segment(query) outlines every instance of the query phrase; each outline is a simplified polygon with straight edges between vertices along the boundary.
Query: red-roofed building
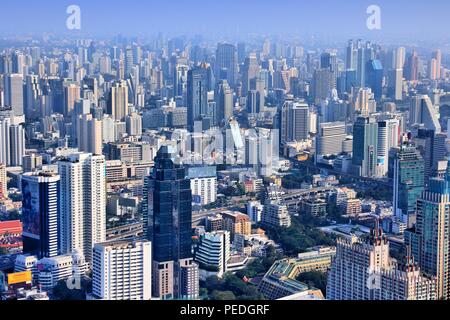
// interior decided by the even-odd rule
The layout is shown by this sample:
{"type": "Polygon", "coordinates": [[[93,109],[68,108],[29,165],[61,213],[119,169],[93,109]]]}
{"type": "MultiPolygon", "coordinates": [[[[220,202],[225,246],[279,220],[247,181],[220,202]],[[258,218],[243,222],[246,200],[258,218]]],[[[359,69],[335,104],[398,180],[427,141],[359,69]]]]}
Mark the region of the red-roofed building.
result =
{"type": "Polygon", "coordinates": [[[23,229],[22,226],[22,222],[17,220],[15,221],[10,221],[0,222],[0,248],[4,248],[8,250],[13,249],[19,249],[23,247],[22,238],[22,233],[23,229]]]}

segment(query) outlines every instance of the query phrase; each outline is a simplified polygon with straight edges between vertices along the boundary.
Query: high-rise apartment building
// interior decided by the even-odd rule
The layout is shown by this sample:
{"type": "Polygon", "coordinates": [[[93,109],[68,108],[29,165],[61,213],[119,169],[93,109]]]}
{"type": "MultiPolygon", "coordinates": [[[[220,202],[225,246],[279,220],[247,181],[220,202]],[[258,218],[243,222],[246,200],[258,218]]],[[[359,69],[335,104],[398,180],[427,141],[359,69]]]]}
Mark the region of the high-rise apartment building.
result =
{"type": "Polygon", "coordinates": [[[89,153],[75,153],[68,156],[64,159],[58,162],[58,171],[61,178],[60,215],[59,221],[60,243],[60,249],[63,254],[69,253],[77,249],[82,252],[88,262],[92,263],[92,250],[95,244],[104,242],[106,238],[106,163],[104,155],[93,155],[89,153]]]}
{"type": "Polygon", "coordinates": [[[131,241],[123,241],[100,243],[94,245],[93,252],[92,298],[103,300],[151,300],[152,280],[152,253],[151,242],[147,241],[131,241]]]}
{"type": "Polygon", "coordinates": [[[129,114],[128,109],[128,95],[129,91],[127,82],[122,80],[123,81],[118,81],[114,82],[110,90],[109,98],[108,103],[108,112],[114,120],[118,120],[123,121],[128,114],[129,114]]]}
{"type": "Polygon", "coordinates": [[[78,143],[78,147],[79,151],[84,152],[91,153],[95,155],[101,155],[103,147],[103,141],[102,120],[99,120],[93,117],[92,114],[83,114],[85,115],[79,116],[77,133],[78,135],[77,139],[78,143]]]}

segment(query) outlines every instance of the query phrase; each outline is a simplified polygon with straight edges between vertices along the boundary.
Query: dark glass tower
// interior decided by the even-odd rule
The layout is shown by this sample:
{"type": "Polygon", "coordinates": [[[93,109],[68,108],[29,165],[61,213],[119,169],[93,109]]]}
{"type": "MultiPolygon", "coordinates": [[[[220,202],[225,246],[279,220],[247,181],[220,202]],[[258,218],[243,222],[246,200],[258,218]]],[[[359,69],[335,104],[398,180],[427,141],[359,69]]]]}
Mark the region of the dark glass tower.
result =
{"type": "Polygon", "coordinates": [[[198,290],[191,291],[191,285],[198,287],[198,270],[192,260],[192,253],[191,249],[192,239],[192,194],[190,186],[190,180],[186,178],[186,169],[175,161],[175,148],[171,146],[163,146],[157,153],[152,174],[146,180],[144,190],[145,194],[143,210],[144,226],[148,238],[153,242],[153,296],[163,299],[175,299],[179,298],[186,299],[195,298],[198,290]],[[187,277],[181,276],[191,269],[195,276],[187,277]],[[191,296],[186,296],[182,292],[193,292],[191,296]],[[191,284],[186,279],[193,280],[191,284]]]}

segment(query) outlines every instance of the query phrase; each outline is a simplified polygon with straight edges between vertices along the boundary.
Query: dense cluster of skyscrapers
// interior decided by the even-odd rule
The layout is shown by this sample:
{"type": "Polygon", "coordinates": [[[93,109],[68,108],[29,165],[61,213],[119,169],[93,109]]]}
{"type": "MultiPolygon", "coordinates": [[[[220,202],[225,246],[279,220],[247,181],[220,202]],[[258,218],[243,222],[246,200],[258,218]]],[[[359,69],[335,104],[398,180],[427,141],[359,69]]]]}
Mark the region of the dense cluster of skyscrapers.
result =
{"type": "MultiPolygon", "coordinates": [[[[289,191],[282,182],[293,163],[304,162],[321,171],[323,181],[334,175],[386,185],[392,190],[391,214],[376,216],[376,226],[365,238],[353,235],[338,239],[328,271],[327,299],[364,300],[429,300],[449,298],[450,192],[450,170],[448,165],[450,104],[450,73],[447,55],[438,50],[410,46],[396,47],[351,39],[343,48],[305,47],[299,42],[267,38],[252,38],[247,41],[210,43],[206,40],[158,35],[150,41],[119,37],[112,40],[52,40],[15,41],[9,46],[0,45],[0,215],[7,220],[12,211],[21,213],[23,251],[15,253],[14,272],[32,272],[33,282],[50,291],[60,280],[91,275],[92,287],[86,298],[107,300],[200,299],[200,280],[212,273],[220,277],[245,265],[249,258],[264,256],[266,243],[281,248],[250,227],[289,228],[297,214],[326,215],[327,203],[316,194],[312,198],[298,200],[293,211],[289,191]],[[387,233],[402,238],[402,260],[393,259],[387,233]],[[237,203],[230,203],[242,188],[247,214],[227,211],[237,203]],[[205,218],[205,226],[197,227],[200,219],[205,218]]],[[[348,213],[360,214],[361,200],[347,194],[348,213]]],[[[310,178],[302,180],[301,189],[314,189],[310,178]]],[[[328,188],[331,183],[320,181],[315,186],[328,188]]]]}

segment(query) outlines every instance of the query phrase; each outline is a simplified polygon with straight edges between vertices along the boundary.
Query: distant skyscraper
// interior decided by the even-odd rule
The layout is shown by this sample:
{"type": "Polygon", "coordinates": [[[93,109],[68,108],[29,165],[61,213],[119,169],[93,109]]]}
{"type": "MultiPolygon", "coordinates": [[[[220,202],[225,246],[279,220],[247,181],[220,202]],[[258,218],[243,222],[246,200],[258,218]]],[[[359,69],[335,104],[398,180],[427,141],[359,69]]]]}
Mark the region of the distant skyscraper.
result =
{"type": "Polygon", "coordinates": [[[370,117],[358,117],[354,124],[353,131],[353,165],[357,168],[357,174],[366,177],[374,177],[376,174],[378,145],[378,124],[374,118],[370,117]]]}
{"type": "Polygon", "coordinates": [[[388,96],[393,99],[396,100],[402,100],[403,96],[403,69],[390,69],[388,75],[388,96]]]}
{"type": "Polygon", "coordinates": [[[187,97],[188,119],[188,127],[192,130],[194,126],[195,121],[200,121],[204,116],[209,116],[208,111],[208,79],[207,72],[206,68],[198,67],[188,71],[187,86],[187,97]]]}
{"type": "Polygon", "coordinates": [[[282,108],[281,123],[281,141],[283,142],[300,141],[308,139],[310,130],[310,116],[309,107],[307,103],[302,102],[286,101],[282,108]]]}
{"type": "Polygon", "coordinates": [[[0,117],[0,163],[4,164],[5,165],[10,165],[11,153],[10,133],[11,119],[8,117],[0,117]]]}
{"type": "Polygon", "coordinates": [[[124,241],[110,242],[95,244],[93,251],[93,260],[92,293],[93,299],[110,300],[151,300],[151,291],[152,263],[151,242],[147,241],[131,241],[124,241]]]}
{"type": "Polygon", "coordinates": [[[118,120],[123,121],[128,114],[128,86],[126,81],[118,81],[113,83],[110,91],[108,105],[108,112],[114,120],[118,120]]]}
{"type": "Polygon", "coordinates": [[[369,60],[366,65],[366,82],[367,86],[371,88],[373,93],[374,93],[374,97],[377,101],[381,100],[383,92],[383,73],[384,73],[382,65],[379,60],[369,60]]]}
{"type": "Polygon", "coordinates": [[[215,92],[216,108],[216,118],[215,120],[217,125],[222,125],[228,121],[233,115],[234,106],[233,103],[233,92],[228,83],[227,80],[221,80],[217,83],[215,92]]]}
{"type": "Polygon", "coordinates": [[[128,78],[132,72],[132,67],[134,66],[133,51],[131,47],[127,47],[126,49],[125,56],[125,78],[128,78]]]}
{"type": "Polygon", "coordinates": [[[10,127],[10,166],[22,166],[23,162],[23,157],[25,154],[25,129],[21,123],[12,123],[10,127]]]}
{"type": "Polygon", "coordinates": [[[4,76],[4,97],[5,101],[4,105],[7,106],[12,107],[13,115],[16,116],[20,116],[24,114],[24,98],[23,79],[23,75],[18,73],[13,74],[8,74],[4,76]]]}
{"type": "Polygon", "coordinates": [[[333,76],[332,72],[328,69],[318,69],[314,71],[313,80],[313,93],[314,101],[318,104],[322,100],[327,98],[329,93],[332,88],[332,81],[333,76]]]}
{"type": "Polygon", "coordinates": [[[232,88],[236,85],[237,71],[237,57],[236,48],[234,45],[226,43],[219,43],[217,47],[216,54],[216,76],[219,80],[226,79],[232,88]]]}
{"type": "Polygon", "coordinates": [[[127,134],[131,136],[141,136],[143,132],[142,129],[142,118],[139,114],[135,113],[132,114],[126,117],[126,120],[127,134]]]}
{"type": "Polygon", "coordinates": [[[70,117],[72,114],[74,107],[76,101],[80,99],[80,86],[75,82],[69,81],[65,81],[63,85],[64,103],[63,109],[63,113],[65,117],[70,117]]]}
{"type": "Polygon", "coordinates": [[[438,72],[437,67],[438,69],[437,60],[434,58],[433,58],[429,61],[428,66],[428,76],[430,80],[434,80],[439,79],[438,76],[438,72]]]}
{"type": "Polygon", "coordinates": [[[24,96],[25,108],[25,113],[27,117],[39,115],[40,109],[39,111],[40,105],[40,96],[42,96],[42,92],[40,88],[39,79],[38,75],[27,75],[26,80],[24,96]]]}
{"type": "Polygon", "coordinates": [[[59,232],[58,225],[59,221],[60,179],[59,175],[47,172],[39,172],[35,173],[27,173],[22,176],[22,195],[23,233],[24,253],[37,255],[39,259],[54,257],[58,255],[59,232]]]}
{"type": "Polygon", "coordinates": [[[432,130],[437,133],[441,133],[441,125],[438,118],[438,113],[430,99],[428,95],[417,95],[411,98],[411,102],[409,115],[410,121],[409,120],[410,126],[417,124],[423,124],[426,129],[432,130]]]}
{"type": "Polygon", "coordinates": [[[330,81],[331,88],[336,88],[338,73],[338,66],[336,52],[326,52],[321,55],[321,59],[320,68],[323,69],[328,69],[331,73],[331,83],[330,81]]]}
{"type": "Polygon", "coordinates": [[[436,79],[441,79],[442,77],[441,71],[442,63],[442,56],[441,49],[440,51],[439,49],[432,53],[432,59],[435,59],[436,61],[436,79]]]}
{"type": "Polygon", "coordinates": [[[193,262],[191,249],[192,217],[192,192],[190,188],[190,180],[186,178],[185,168],[175,162],[175,149],[171,146],[163,146],[158,152],[152,174],[146,180],[144,189],[143,218],[145,232],[153,244],[153,296],[163,299],[195,299],[198,295],[198,266],[193,262]]]}
{"type": "Polygon", "coordinates": [[[408,81],[417,81],[419,78],[419,58],[416,51],[413,51],[411,55],[407,58],[405,65],[405,76],[408,81]]]}
{"type": "Polygon", "coordinates": [[[245,62],[242,68],[242,79],[243,83],[242,90],[243,94],[247,94],[247,92],[249,92],[251,88],[250,84],[251,80],[256,78],[257,75],[260,68],[256,54],[257,53],[250,53],[250,54],[245,60],[245,62]]]}
{"type": "Polygon", "coordinates": [[[358,50],[353,40],[350,40],[348,43],[346,55],[346,69],[348,70],[352,70],[356,71],[357,70],[357,66],[358,50]]]}
{"type": "Polygon", "coordinates": [[[75,153],[58,162],[58,171],[61,177],[60,217],[59,221],[60,241],[61,253],[66,254],[78,249],[83,253],[87,261],[92,263],[92,252],[94,245],[105,241],[106,237],[106,178],[105,157],[102,155],[94,155],[87,153],[75,153]]]}
{"type": "Polygon", "coordinates": [[[101,155],[103,147],[102,126],[102,121],[97,119],[93,118],[92,114],[85,114],[80,116],[79,117],[78,124],[79,126],[77,130],[78,136],[77,138],[79,151],[90,153],[97,155],[101,155]]]}
{"type": "Polygon", "coordinates": [[[406,53],[406,49],[403,47],[399,47],[396,51],[395,61],[395,65],[393,67],[396,69],[404,69],[405,63],[406,53]]]}
{"type": "Polygon", "coordinates": [[[384,177],[388,172],[388,160],[389,152],[392,148],[396,148],[399,143],[399,121],[396,119],[390,119],[386,120],[382,120],[378,122],[378,126],[377,161],[377,177],[384,177]]]}

